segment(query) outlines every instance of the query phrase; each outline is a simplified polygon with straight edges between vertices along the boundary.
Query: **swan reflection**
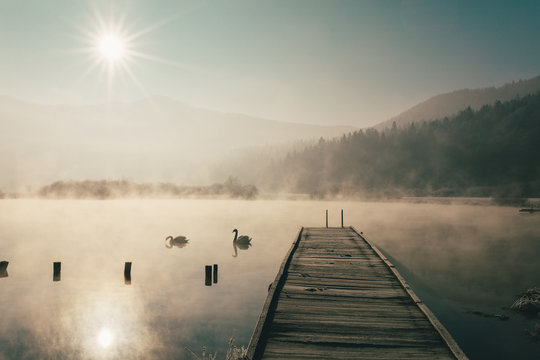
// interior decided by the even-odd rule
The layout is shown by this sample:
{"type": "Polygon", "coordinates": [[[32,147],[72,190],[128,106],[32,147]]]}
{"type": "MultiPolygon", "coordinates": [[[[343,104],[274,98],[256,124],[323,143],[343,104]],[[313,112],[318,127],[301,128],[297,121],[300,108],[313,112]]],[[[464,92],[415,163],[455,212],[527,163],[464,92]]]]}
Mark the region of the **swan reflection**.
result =
{"type": "Polygon", "coordinates": [[[188,240],[185,236],[178,236],[174,238],[172,236],[168,236],[165,240],[166,244],[164,246],[170,249],[174,246],[181,248],[185,247],[189,242],[189,238],[188,240]]]}
{"type": "Polygon", "coordinates": [[[252,245],[251,242],[252,238],[249,237],[245,235],[242,235],[238,236],[238,230],[234,228],[233,233],[235,233],[235,236],[233,240],[233,246],[235,254],[231,256],[236,257],[238,256],[238,249],[245,250],[250,249],[248,248],[252,245]]]}

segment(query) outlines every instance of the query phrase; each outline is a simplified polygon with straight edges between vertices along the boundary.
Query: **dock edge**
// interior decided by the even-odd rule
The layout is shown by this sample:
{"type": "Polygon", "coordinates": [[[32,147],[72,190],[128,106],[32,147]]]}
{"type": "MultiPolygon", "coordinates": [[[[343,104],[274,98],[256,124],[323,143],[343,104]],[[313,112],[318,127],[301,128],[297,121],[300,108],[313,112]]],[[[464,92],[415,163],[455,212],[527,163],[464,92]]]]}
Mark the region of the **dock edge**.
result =
{"type": "Polygon", "coordinates": [[[266,345],[264,338],[265,333],[268,331],[268,327],[271,323],[273,319],[273,314],[276,307],[279,294],[283,286],[288,269],[294,253],[302,237],[304,227],[301,227],[296,239],[292,244],[281,265],[274,281],[270,285],[267,297],[258,320],[247,349],[247,353],[243,360],[252,360],[259,359],[264,352],[264,349],[266,345]]]}
{"type": "Polygon", "coordinates": [[[372,248],[388,267],[399,281],[401,285],[413,300],[442,338],[454,356],[459,360],[468,360],[468,358],[448,331],[427,306],[415,293],[393,264],[389,260],[380,250],[361,234],[352,226],[350,228],[372,248]]]}

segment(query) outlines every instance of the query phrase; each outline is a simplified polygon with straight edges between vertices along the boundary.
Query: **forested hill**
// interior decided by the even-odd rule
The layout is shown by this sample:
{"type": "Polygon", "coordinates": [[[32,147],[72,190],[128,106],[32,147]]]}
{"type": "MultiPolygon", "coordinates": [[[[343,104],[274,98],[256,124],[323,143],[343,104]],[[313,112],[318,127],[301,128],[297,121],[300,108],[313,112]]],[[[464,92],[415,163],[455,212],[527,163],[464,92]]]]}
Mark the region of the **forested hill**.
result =
{"type": "Polygon", "coordinates": [[[519,96],[525,96],[537,93],[540,89],[540,76],[525,80],[521,80],[506,84],[500,87],[493,87],[478,89],[464,89],[432,97],[427,100],[416,105],[393,118],[392,118],[373,127],[380,131],[392,126],[395,121],[398,127],[407,127],[412,123],[433,120],[456,115],[461,111],[470,106],[473,110],[478,110],[485,105],[491,105],[498,101],[509,101],[519,96]]]}
{"type": "Polygon", "coordinates": [[[510,101],[482,107],[478,112],[469,108],[454,117],[418,124],[402,129],[395,127],[382,132],[372,129],[355,132],[334,141],[320,140],[318,144],[296,153],[290,154],[279,164],[271,166],[266,177],[275,190],[284,184],[290,190],[307,193],[323,197],[329,195],[397,196],[410,195],[443,196],[484,196],[523,197],[540,196],[540,93],[510,101]]]}

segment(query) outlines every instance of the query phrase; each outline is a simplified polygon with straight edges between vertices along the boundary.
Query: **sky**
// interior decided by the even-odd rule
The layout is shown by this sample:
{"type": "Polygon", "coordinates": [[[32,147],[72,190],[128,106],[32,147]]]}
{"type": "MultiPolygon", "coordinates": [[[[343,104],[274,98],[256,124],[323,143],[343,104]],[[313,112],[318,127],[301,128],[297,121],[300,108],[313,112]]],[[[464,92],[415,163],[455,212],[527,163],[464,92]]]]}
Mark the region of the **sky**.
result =
{"type": "Polygon", "coordinates": [[[142,1],[0,0],[0,93],[36,103],[77,105],[136,100],[149,96],[166,96],[197,107],[258,116],[276,120],[320,124],[341,124],[368,126],[385,120],[434,95],[464,88],[500,86],[513,80],[525,79],[540,75],[540,1],[443,1],[411,0],[398,1],[286,0],[281,1],[241,0],[142,1]],[[99,51],[102,38],[110,31],[122,34],[124,53],[121,63],[105,61],[99,51]]]}

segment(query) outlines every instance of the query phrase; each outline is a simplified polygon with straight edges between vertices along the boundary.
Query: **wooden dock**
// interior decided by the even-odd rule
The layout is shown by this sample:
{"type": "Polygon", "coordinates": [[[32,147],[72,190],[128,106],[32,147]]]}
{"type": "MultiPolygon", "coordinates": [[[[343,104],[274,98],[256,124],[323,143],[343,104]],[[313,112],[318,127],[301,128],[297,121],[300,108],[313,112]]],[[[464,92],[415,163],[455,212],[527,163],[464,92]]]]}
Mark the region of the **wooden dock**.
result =
{"type": "Polygon", "coordinates": [[[395,268],[382,253],[352,227],[339,228],[303,228],[285,258],[271,287],[248,348],[247,359],[416,359],[468,359],[443,326],[413,292],[395,268]]]}

